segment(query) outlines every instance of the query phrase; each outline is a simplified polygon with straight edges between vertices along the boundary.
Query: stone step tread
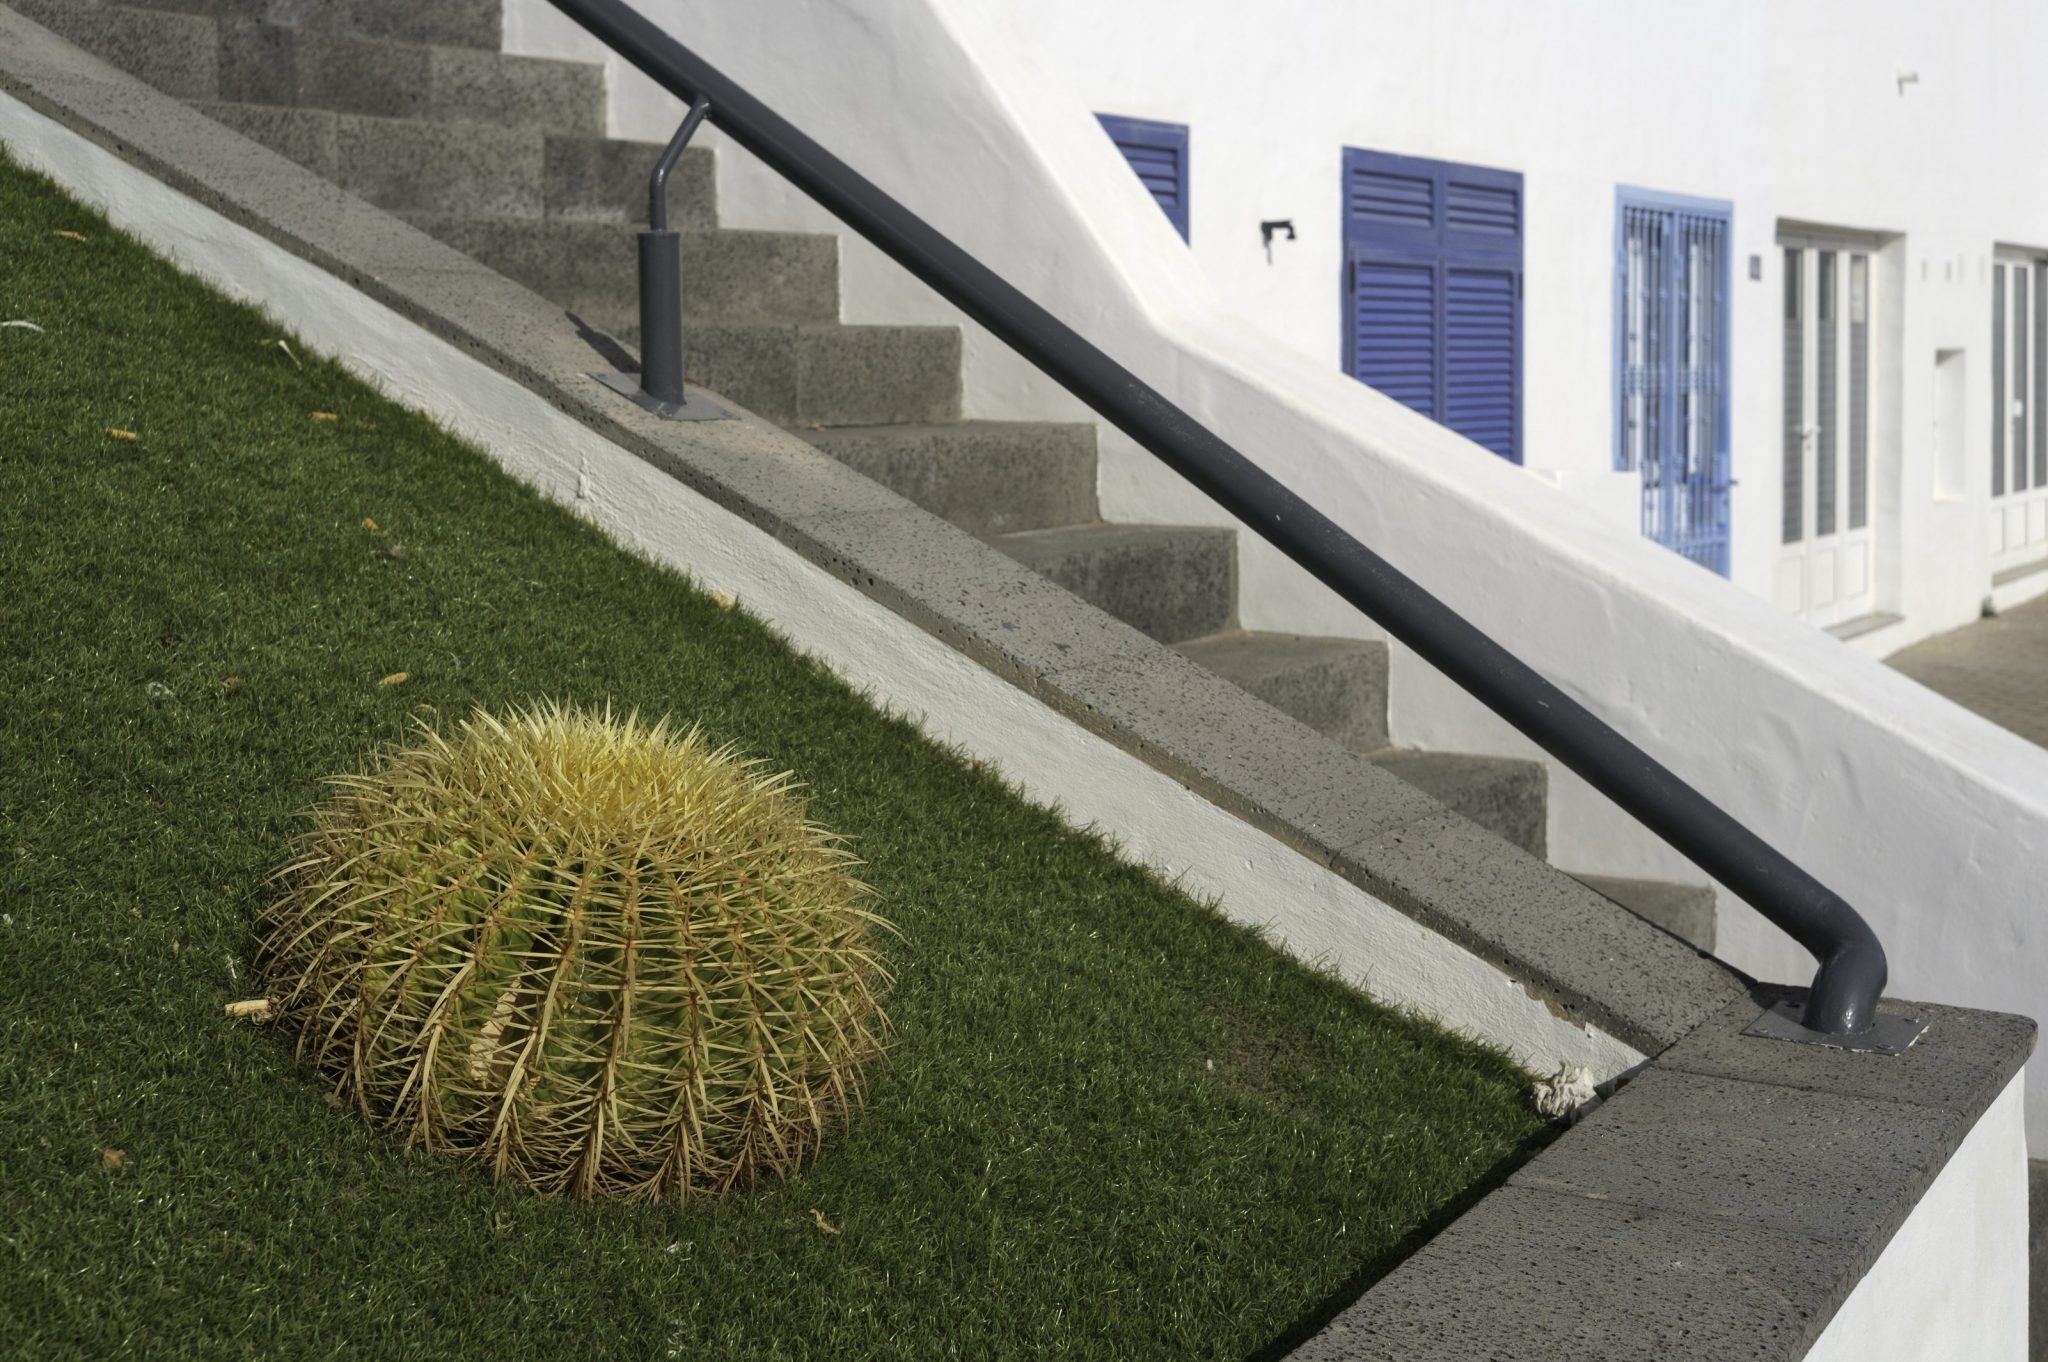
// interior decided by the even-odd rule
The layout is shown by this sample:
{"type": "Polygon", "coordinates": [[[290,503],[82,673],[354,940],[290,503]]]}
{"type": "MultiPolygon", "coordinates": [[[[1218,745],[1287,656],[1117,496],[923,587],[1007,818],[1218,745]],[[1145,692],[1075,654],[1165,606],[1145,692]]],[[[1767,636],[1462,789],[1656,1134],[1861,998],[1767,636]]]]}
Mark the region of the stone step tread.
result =
{"type": "MultiPolygon", "coordinates": [[[[550,133],[545,140],[544,169],[549,215],[639,225],[647,221],[649,176],[664,148],[663,144],[597,135],[550,133]]],[[[687,147],[667,181],[670,223],[676,228],[716,226],[715,153],[705,146],[687,147]]]]}
{"type": "Polygon", "coordinates": [[[1174,643],[1236,629],[1236,532],[1225,527],[1142,524],[1097,523],[994,536],[988,541],[1001,551],[1160,642],[1174,643]]]}
{"type": "Polygon", "coordinates": [[[597,64],[276,24],[258,20],[219,21],[220,93],[227,100],[447,121],[474,120],[596,135],[605,132],[605,69],[597,64]]]}
{"type": "Polygon", "coordinates": [[[1382,748],[1364,753],[1375,765],[1417,787],[1471,821],[1540,858],[1547,854],[1547,768],[1538,760],[1397,748],[1382,748]]]}
{"type": "Polygon", "coordinates": [[[136,7],[229,19],[256,19],[354,34],[498,50],[503,42],[502,0],[242,0],[122,0],[136,7]]]}
{"type": "Polygon", "coordinates": [[[176,98],[213,98],[219,94],[218,30],[214,20],[204,15],[83,0],[9,0],[11,8],[96,56],[176,98]]]}
{"type": "Polygon", "coordinates": [[[1615,903],[1704,951],[1711,952],[1715,946],[1716,896],[1713,886],[1577,873],[1573,877],[1615,903]]]}
{"type": "Polygon", "coordinates": [[[795,434],[921,507],[976,535],[991,535],[1093,522],[1099,517],[1096,496],[1096,427],[1089,423],[964,421],[960,422],[796,429],[795,434]]]}
{"type": "MultiPolygon", "coordinates": [[[[703,386],[766,419],[797,429],[800,437],[820,429],[881,424],[950,424],[960,419],[962,337],[958,328],[947,326],[876,325],[698,321],[685,314],[686,383],[703,386]]],[[[638,326],[615,316],[595,313],[578,319],[633,349],[638,345],[638,326]]]]}
{"type": "MultiPolygon", "coordinates": [[[[573,219],[502,215],[405,212],[398,214],[426,232],[565,307],[599,318],[637,317],[638,233],[624,224],[573,219]]],[[[679,229],[685,328],[699,320],[837,324],[839,308],[838,241],[829,234],[704,227],[679,229]]]]}
{"type": "Polygon", "coordinates": [[[1360,752],[1387,745],[1388,650],[1384,643],[1362,639],[1253,631],[1239,631],[1183,642],[1175,647],[1185,656],[1342,745],[1360,752]]]}
{"type": "MultiPolygon", "coordinates": [[[[662,150],[660,145],[459,118],[436,120],[238,101],[188,100],[193,108],[307,167],[373,203],[398,212],[552,220],[616,231],[644,222],[647,211],[647,175],[662,150]]],[[[669,179],[670,222],[678,231],[715,229],[715,160],[709,148],[688,148],[669,179]]]]}

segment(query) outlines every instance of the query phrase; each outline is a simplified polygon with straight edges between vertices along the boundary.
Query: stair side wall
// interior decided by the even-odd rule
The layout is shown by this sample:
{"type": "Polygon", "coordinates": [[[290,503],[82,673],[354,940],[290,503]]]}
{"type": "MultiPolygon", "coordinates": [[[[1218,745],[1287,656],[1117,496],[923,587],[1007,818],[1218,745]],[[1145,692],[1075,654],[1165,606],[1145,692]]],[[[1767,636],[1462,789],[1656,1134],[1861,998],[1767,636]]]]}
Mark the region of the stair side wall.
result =
{"type": "MultiPolygon", "coordinates": [[[[2048,756],[1685,562],[1326,365],[1264,337],[1233,316],[1156,213],[1087,108],[973,5],[937,0],[769,0],[739,10],[701,0],[649,0],[646,11],[1003,275],[1293,486],[1310,489],[1322,509],[1858,906],[1890,949],[1893,988],[1904,995],[2048,1015],[2048,938],[2034,921],[2048,848],[2048,756]]],[[[1669,852],[1553,763],[1550,850],[1560,865],[1598,874],[1673,877],[1669,852]]],[[[1397,647],[1392,724],[1396,743],[1511,756],[1536,754],[1397,647]]],[[[1243,533],[1241,621],[1249,628],[1371,637],[1374,631],[1321,586],[1243,533]]],[[[1100,488],[1105,516],[1193,523],[1220,517],[1123,441],[1104,439],[1100,488]]],[[[1720,955],[1760,978],[1804,981],[1813,962],[1762,917],[1723,897],[1720,955]]],[[[969,331],[970,415],[1066,418],[1072,410],[993,410],[1010,390],[975,375],[977,344],[969,331]]],[[[612,94],[614,119],[666,117],[663,102],[621,75],[612,94]]],[[[2048,1060],[2039,1060],[2027,1107],[2032,1146],[2048,1148],[2048,1060]]],[[[507,42],[528,41],[545,0],[507,0],[507,42]]]]}

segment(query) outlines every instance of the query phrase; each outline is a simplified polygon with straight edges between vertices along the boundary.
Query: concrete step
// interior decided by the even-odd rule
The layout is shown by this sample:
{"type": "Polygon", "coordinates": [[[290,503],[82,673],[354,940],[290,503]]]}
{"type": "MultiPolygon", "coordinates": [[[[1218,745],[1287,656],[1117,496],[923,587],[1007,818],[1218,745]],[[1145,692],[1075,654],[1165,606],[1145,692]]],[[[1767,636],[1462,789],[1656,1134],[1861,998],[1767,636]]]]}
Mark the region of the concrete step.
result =
{"type": "Polygon", "coordinates": [[[125,0],[137,7],[240,20],[253,20],[306,29],[498,51],[503,44],[502,0],[125,0]]]}
{"type": "Polygon", "coordinates": [[[219,94],[218,31],[215,20],[205,15],[82,0],[6,0],[12,8],[105,61],[133,75],[167,94],[186,99],[213,99],[219,94]]]}
{"type": "Polygon", "coordinates": [[[211,18],[220,16],[225,2],[231,4],[234,0],[122,0],[128,7],[165,12],[205,16],[211,18]]]}
{"type": "MultiPolygon", "coordinates": [[[[699,323],[685,315],[686,382],[719,393],[764,418],[794,428],[803,439],[831,427],[954,423],[961,418],[961,336],[957,328],[883,325],[786,325],[699,323]]],[[[583,320],[637,351],[638,326],[600,314],[583,320]]]]}
{"type": "MultiPolygon", "coordinates": [[[[555,216],[634,224],[647,222],[649,176],[662,151],[662,144],[601,137],[550,135],[546,138],[543,173],[546,213],[555,216]]],[[[668,178],[669,225],[677,230],[717,227],[714,153],[703,146],[688,147],[668,178]]]]}
{"type": "Polygon", "coordinates": [[[1715,944],[1715,891],[1709,886],[1579,874],[1573,877],[1615,903],[1703,951],[1711,953],[1715,944]]]}
{"type": "Polygon", "coordinates": [[[481,122],[500,127],[531,127],[555,132],[600,136],[604,130],[604,68],[593,64],[515,56],[473,48],[399,41],[253,21],[222,19],[219,24],[219,97],[234,102],[282,105],[401,118],[481,122]]]}
{"type": "MultiPolygon", "coordinates": [[[[195,108],[379,206],[395,211],[494,216],[550,216],[615,223],[644,222],[647,211],[646,178],[662,149],[659,145],[482,124],[344,113],[271,104],[193,101],[195,108]]],[[[715,164],[710,149],[688,148],[669,179],[670,223],[678,230],[715,228],[715,164]]]]}
{"type": "MultiPolygon", "coordinates": [[[[563,219],[407,213],[403,216],[430,234],[570,310],[595,318],[637,317],[637,247],[635,230],[620,224],[563,219]]],[[[701,229],[680,232],[685,326],[696,321],[738,323],[836,323],[839,299],[837,239],[829,234],[701,229]]]]}
{"type": "Polygon", "coordinates": [[[539,216],[545,207],[544,136],[530,128],[501,128],[479,123],[384,117],[278,105],[197,101],[193,107],[376,205],[394,211],[433,211],[539,216]]]}
{"type": "Polygon", "coordinates": [[[946,424],[869,426],[796,431],[803,439],[934,514],[974,534],[989,535],[1089,523],[1097,520],[1096,428],[1088,423],[973,422],[946,424]]]}
{"type": "Polygon", "coordinates": [[[1387,746],[1388,651],[1384,643],[1344,638],[1242,631],[1180,643],[1178,652],[1353,751],[1368,751],[1387,746]]]}
{"type": "Polygon", "coordinates": [[[1374,764],[1419,788],[1464,817],[1542,859],[1547,853],[1547,768],[1539,761],[1403,749],[1386,748],[1365,753],[1374,764]]]}
{"type": "Polygon", "coordinates": [[[1174,643],[1234,630],[1237,579],[1234,531],[1227,528],[1159,525],[1093,524],[994,536],[988,543],[1159,642],[1174,643]]]}

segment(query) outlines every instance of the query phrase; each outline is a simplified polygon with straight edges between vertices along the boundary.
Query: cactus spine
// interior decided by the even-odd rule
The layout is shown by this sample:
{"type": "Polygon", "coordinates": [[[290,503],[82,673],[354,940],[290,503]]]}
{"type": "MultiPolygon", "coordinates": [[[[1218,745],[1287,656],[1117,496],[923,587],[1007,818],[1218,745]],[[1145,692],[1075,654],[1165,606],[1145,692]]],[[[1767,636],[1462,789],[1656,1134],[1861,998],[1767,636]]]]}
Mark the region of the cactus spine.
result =
{"type": "Polygon", "coordinates": [[[886,972],[873,946],[880,921],[841,839],[809,822],[792,779],[709,746],[699,732],[542,703],[499,720],[479,709],[449,737],[425,725],[417,744],[383,753],[363,773],[335,778],[296,854],[274,877],[282,891],[260,922],[258,968],[280,1019],[298,1031],[298,1053],[370,1122],[432,1149],[482,1160],[493,1174],[546,1192],[684,1201],[793,1169],[814,1153],[834,1120],[860,1100],[862,1066],[879,1053],[886,972]]]}

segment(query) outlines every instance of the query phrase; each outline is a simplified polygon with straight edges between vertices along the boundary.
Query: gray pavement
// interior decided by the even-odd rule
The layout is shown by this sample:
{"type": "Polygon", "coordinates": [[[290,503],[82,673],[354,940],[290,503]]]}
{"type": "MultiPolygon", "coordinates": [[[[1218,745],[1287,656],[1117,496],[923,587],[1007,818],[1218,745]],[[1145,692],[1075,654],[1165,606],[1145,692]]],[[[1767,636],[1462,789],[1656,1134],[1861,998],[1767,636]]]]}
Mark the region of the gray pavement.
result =
{"type": "Polygon", "coordinates": [[[2031,1287],[2030,1292],[2030,1358],[2035,1362],[2048,1362],[2048,1214],[2042,1213],[2048,1205],[2048,1161],[2036,1160],[2030,1163],[2030,1188],[2032,1211],[2030,1242],[2031,1287]]]}
{"type": "Polygon", "coordinates": [[[2036,744],[2048,748],[2048,595],[1905,649],[1887,659],[1889,665],[1952,700],[2036,744]]]}

